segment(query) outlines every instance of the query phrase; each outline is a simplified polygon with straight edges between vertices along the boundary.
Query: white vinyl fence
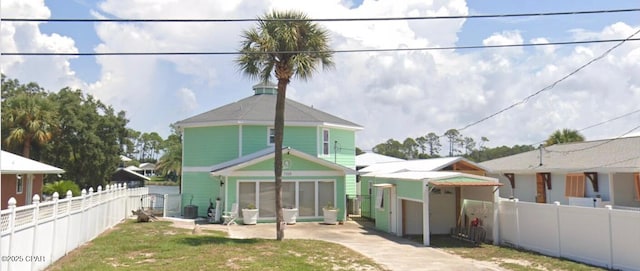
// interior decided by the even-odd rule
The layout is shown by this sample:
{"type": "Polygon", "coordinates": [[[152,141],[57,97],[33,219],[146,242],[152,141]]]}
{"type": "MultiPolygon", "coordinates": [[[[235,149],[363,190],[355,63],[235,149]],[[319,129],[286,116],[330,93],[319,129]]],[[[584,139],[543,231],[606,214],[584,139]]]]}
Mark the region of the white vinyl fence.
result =
{"type": "Polygon", "coordinates": [[[539,252],[550,256],[566,258],[611,269],[640,271],[640,212],[628,210],[617,210],[610,207],[602,208],[571,206],[563,206],[558,203],[554,204],[543,204],[503,200],[499,202],[499,227],[501,243],[539,252]]]}
{"type": "Polygon", "coordinates": [[[82,191],[82,196],[72,197],[71,191],[67,191],[67,197],[60,200],[56,192],[52,201],[40,202],[39,195],[34,195],[32,205],[16,207],[16,201],[12,197],[9,201],[9,208],[0,212],[0,270],[41,270],[76,248],[96,237],[107,229],[117,224],[132,214],[130,210],[137,210],[141,205],[141,196],[148,193],[148,188],[144,187],[140,188],[128,189],[124,186],[107,186],[105,190],[100,187],[94,192],[93,188],[82,191]]]}

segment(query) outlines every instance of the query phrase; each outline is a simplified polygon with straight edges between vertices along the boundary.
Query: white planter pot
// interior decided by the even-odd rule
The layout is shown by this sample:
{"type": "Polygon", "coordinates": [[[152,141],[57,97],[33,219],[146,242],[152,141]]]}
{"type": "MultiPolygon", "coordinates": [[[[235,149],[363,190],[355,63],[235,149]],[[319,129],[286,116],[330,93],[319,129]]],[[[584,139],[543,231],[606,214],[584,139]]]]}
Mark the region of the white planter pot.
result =
{"type": "Polygon", "coordinates": [[[289,209],[285,208],[283,211],[284,222],[287,224],[291,225],[292,224],[296,224],[296,220],[298,215],[298,209],[296,208],[289,209]]]}
{"type": "Polygon", "coordinates": [[[337,219],[338,209],[329,209],[323,208],[324,223],[333,225],[337,224],[337,219]]]}
{"type": "Polygon", "coordinates": [[[242,209],[243,223],[243,224],[248,225],[252,225],[257,224],[258,214],[258,209],[242,209]]]}

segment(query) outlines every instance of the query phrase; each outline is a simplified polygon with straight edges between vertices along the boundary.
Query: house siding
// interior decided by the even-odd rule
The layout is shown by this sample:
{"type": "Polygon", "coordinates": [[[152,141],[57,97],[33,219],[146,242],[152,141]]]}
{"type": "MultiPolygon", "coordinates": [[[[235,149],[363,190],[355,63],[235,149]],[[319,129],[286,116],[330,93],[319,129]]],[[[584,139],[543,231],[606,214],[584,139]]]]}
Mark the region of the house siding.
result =
{"type": "MultiPolygon", "coordinates": [[[[329,129],[329,155],[319,155],[319,157],[352,169],[355,169],[355,132],[353,131],[333,128],[323,128],[321,127],[316,135],[318,139],[317,149],[318,153],[322,153],[322,141],[321,143],[323,129],[329,129]],[[338,144],[336,147],[336,140],[338,144]]],[[[356,175],[346,175],[346,193],[351,197],[356,195],[356,175]]]]}
{"type": "Polygon", "coordinates": [[[212,127],[203,127],[185,128],[184,133],[183,148],[184,156],[183,166],[210,166],[230,160],[238,157],[239,131],[238,126],[216,126],[212,127]]]}
{"type": "Polygon", "coordinates": [[[614,191],[615,196],[613,204],[626,206],[638,208],[640,207],[640,199],[636,198],[635,192],[634,179],[634,173],[617,173],[613,175],[613,179],[615,180],[614,191]]]}
{"type": "Polygon", "coordinates": [[[207,216],[207,208],[209,205],[209,201],[215,201],[217,197],[221,197],[220,190],[220,181],[216,178],[212,177],[209,172],[184,172],[182,180],[184,184],[188,183],[190,185],[183,185],[182,194],[182,206],[190,205],[190,204],[198,206],[198,216],[205,217],[207,216]]]}

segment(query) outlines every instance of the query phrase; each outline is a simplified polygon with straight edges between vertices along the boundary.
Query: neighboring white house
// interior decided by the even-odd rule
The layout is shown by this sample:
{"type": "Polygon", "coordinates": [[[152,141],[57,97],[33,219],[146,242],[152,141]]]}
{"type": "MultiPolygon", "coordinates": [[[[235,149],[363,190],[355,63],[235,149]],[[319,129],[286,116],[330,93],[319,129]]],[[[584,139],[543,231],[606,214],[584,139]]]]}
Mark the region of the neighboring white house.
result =
{"type": "Polygon", "coordinates": [[[153,163],[141,163],[139,166],[140,169],[142,169],[142,175],[147,176],[151,176],[155,175],[155,171],[156,165],[153,163]]]}
{"type": "Polygon", "coordinates": [[[559,202],[564,205],[576,205],[602,207],[608,204],[612,205],[616,208],[640,208],[640,136],[563,144],[558,144],[523,153],[479,163],[490,170],[489,176],[496,177],[505,185],[500,188],[500,196],[517,198],[521,201],[544,203],[559,202]]]}

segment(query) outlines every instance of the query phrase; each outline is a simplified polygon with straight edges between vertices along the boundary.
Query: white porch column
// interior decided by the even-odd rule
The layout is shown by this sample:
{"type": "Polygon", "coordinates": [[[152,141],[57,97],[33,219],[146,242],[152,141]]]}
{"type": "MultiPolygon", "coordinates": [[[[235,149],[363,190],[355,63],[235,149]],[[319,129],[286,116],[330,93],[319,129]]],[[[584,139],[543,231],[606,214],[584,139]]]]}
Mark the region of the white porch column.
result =
{"type": "Polygon", "coordinates": [[[429,198],[430,190],[428,185],[429,183],[427,180],[423,181],[423,245],[428,246],[430,246],[430,234],[429,213],[429,198]]]}
{"type": "Polygon", "coordinates": [[[500,244],[499,227],[499,203],[500,199],[499,194],[499,187],[500,186],[496,187],[494,191],[493,206],[493,243],[494,245],[498,245],[500,244]]]}

